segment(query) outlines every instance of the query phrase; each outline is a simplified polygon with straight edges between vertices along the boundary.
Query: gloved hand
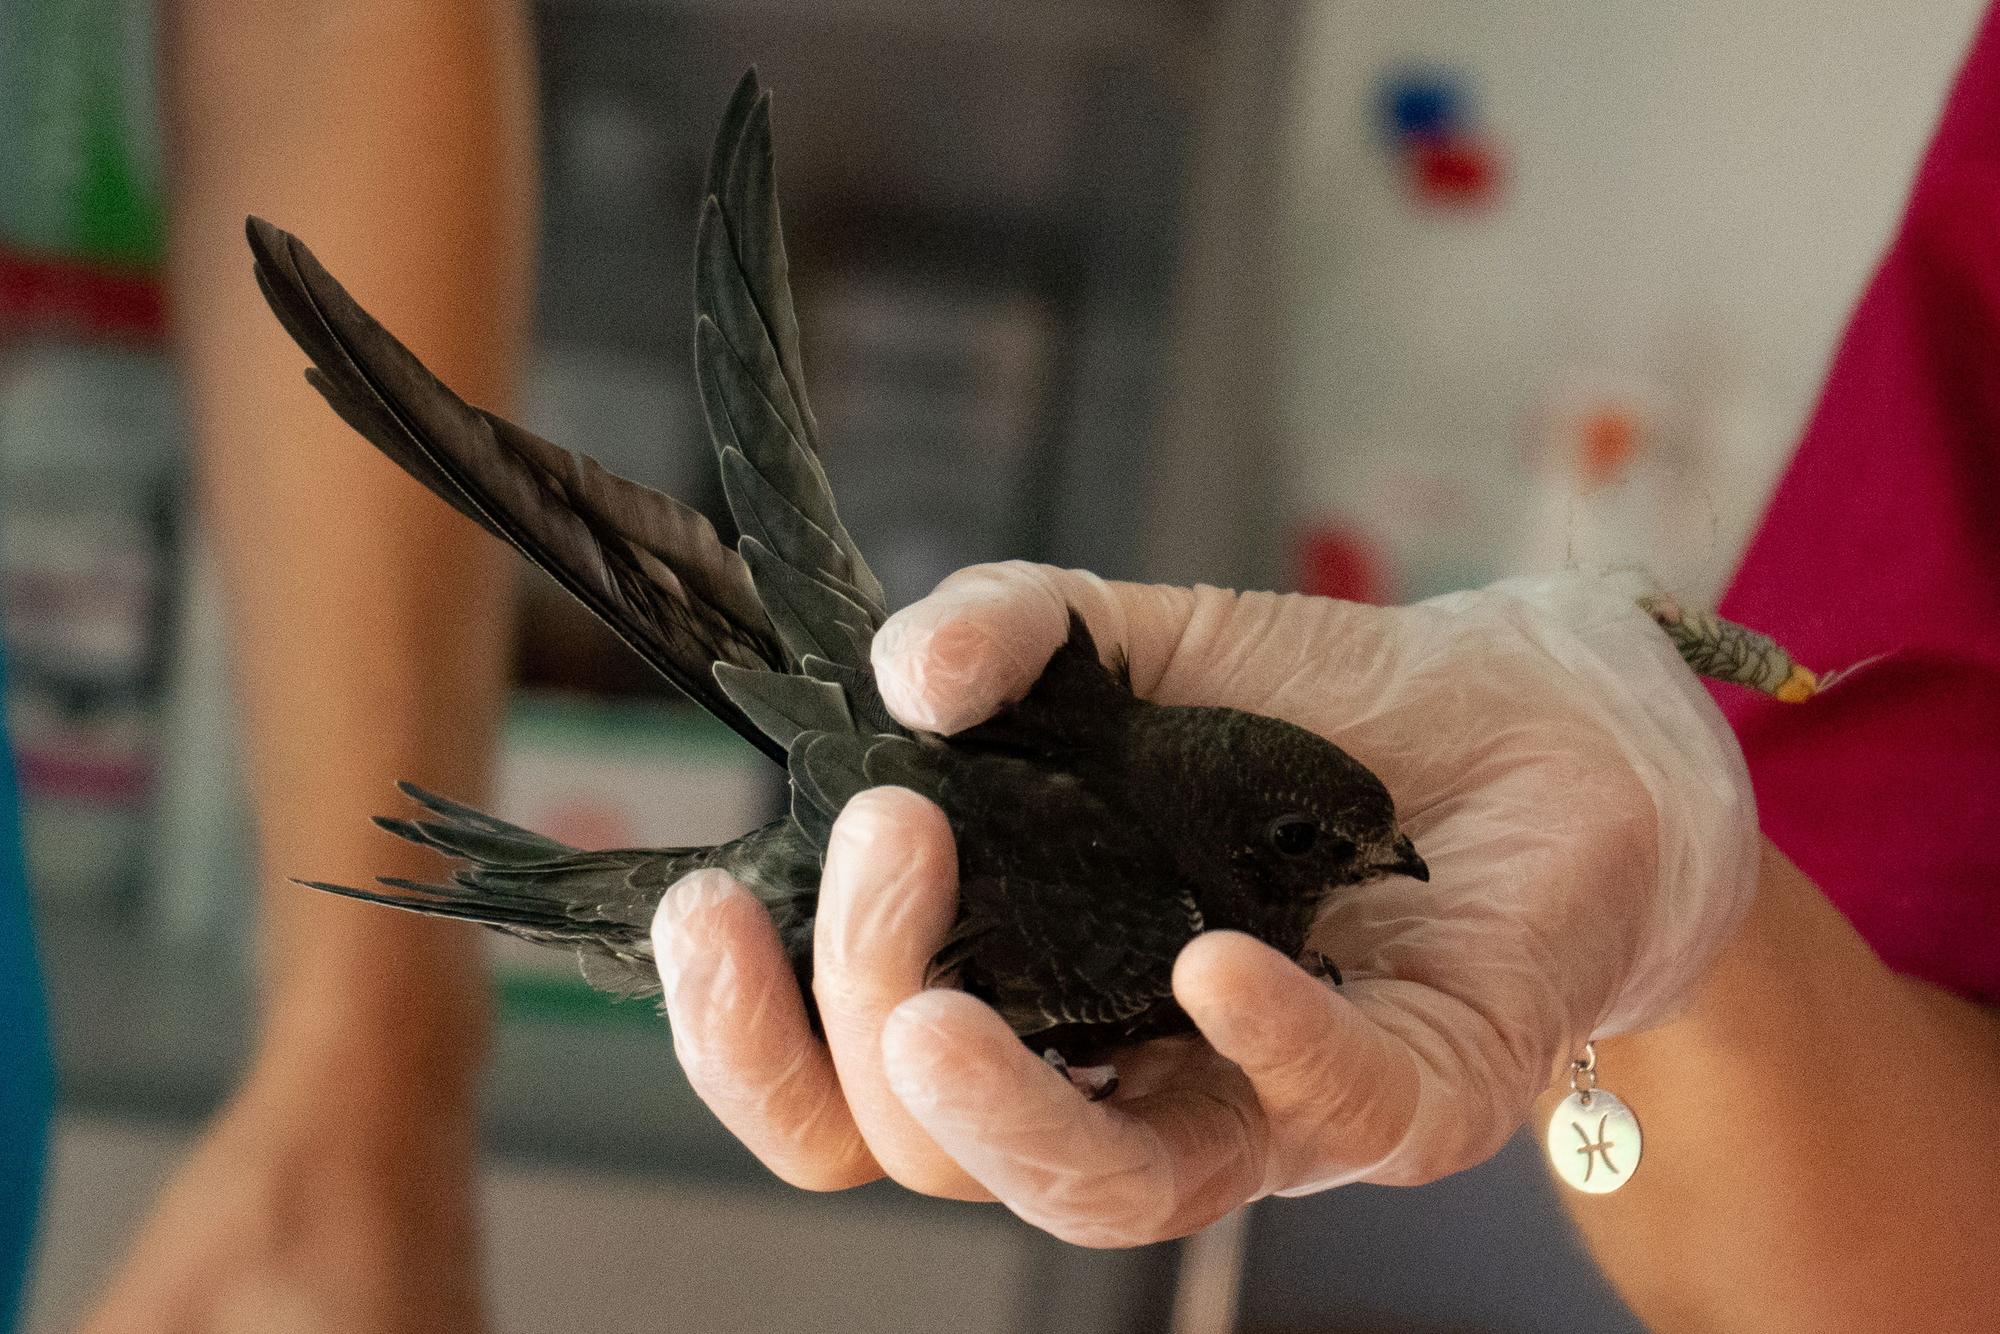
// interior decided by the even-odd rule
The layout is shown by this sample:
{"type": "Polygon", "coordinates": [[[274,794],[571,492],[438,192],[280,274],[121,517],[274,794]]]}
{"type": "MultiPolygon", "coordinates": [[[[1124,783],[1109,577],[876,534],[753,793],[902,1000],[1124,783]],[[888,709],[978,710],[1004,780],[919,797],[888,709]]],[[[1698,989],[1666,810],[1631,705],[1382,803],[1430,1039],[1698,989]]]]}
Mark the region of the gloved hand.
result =
{"type": "Polygon", "coordinates": [[[918,1190],[969,1197],[989,1193],[1052,1234],[1085,1245],[1134,1245],[1185,1233],[1264,1193],[1304,1194],[1348,1181],[1418,1184],[1484,1161],[1523,1121],[1533,1100],[1588,1040],[1660,1023],[1685,1000],[1754,893],[1758,840],[1747,774],[1727,727],[1673,647],[1619,582],[1578,576],[1521,580],[1392,610],[1304,597],[1110,584],[1084,574],[1013,563],[961,571],[878,633],[873,659],[888,707],[910,726],[954,732],[1025,692],[1064,633],[1066,606],[1082,612],[1102,648],[1127,655],[1136,691],[1161,702],[1226,704],[1287,719],[1331,737],[1381,776],[1432,873],[1428,884],[1400,876],[1341,892],[1312,941],[1346,976],[1337,991],[1248,936],[1214,931],[1190,943],[1175,966],[1175,994],[1206,1038],[1158,1041],[1120,1060],[1121,1090],[1106,1103],[1088,1103],[1013,1036],[994,1012],[961,992],[922,991],[923,966],[953,917],[953,853],[941,813],[913,795],[884,789],[852,802],[835,830],[814,946],[827,1043],[813,1041],[770,925],[749,895],[714,877],[696,877],[664,902],[655,936],[677,1046],[695,1086],[735,1132],[787,1179],[830,1189],[886,1172],[918,1190]]]}

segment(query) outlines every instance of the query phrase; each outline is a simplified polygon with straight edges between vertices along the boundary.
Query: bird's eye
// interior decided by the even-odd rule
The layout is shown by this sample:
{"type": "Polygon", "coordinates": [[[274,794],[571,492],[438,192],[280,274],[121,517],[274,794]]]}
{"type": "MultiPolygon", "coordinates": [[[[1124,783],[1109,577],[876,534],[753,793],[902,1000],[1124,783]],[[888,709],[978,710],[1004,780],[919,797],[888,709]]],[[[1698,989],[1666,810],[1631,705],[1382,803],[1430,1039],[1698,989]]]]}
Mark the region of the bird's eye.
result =
{"type": "Polygon", "coordinates": [[[1289,857],[1303,856],[1311,851],[1318,843],[1321,831],[1317,823],[1309,817],[1301,815],[1287,815],[1280,817],[1271,824],[1268,836],[1273,847],[1280,853],[1289,857]]]}

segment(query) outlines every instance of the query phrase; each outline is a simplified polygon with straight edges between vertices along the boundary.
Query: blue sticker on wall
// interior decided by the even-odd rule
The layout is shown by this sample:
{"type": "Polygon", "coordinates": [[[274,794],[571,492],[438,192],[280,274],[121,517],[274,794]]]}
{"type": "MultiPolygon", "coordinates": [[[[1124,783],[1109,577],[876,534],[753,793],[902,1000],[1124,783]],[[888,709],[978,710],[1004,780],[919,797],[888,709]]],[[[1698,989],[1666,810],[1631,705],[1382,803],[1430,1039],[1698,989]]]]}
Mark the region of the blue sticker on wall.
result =
{"type": "Polygon", "coordinates": [[[1462,77],[1444,70],[1406,70],[1389,75],[1381,84],[1378,109],[1381,130],[1387,140],[1400,147],[1410,139],[1449,137],[1469,129],[1473,122],[1471,93],[1462,77]]]}

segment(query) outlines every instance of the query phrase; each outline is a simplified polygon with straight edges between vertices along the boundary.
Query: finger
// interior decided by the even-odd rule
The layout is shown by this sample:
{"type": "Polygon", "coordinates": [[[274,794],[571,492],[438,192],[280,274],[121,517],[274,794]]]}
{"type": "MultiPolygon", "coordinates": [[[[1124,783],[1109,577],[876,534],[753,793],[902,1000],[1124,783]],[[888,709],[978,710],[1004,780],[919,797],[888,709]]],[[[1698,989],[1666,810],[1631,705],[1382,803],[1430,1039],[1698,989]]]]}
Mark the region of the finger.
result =
{"type": "Polygon", "coordinates": [[[953,1198],[985,1199],[987,1194],[932,1142],[891,1091],[882,1069],[881,1027],[892,1009],[924,988],[930,961],[943,942],[957,911],[956,851],[949,826],[936,804],[902,788],[877,788],[852,798],[836,821],[828,849],[814,940],[814,988],[833,1061],[851,1113],[876,1162],[892,1177],[914,1191],[953,1198]]]}
{"type": "Polygon", "coordinates": [[[1179,1083],[1135,1099],[1091,1103],[1022,1043],[993,1010],[961,992],[933,990],[906,1001],[891,1014],[883,1032],[885,1062],[894,1092],[936,1143],[1021,1218],[1074,1245],[1127,1247],[1189,1234],[1260,1193],[1268,1131],[1248,1085],[1224,1069],[1200,1083],[1179,1083]]]}
{"type": "Polygon", "coordinates": [[[1070,609],[1081,614],[1106,661],[1123,659],[1137,694],[1166,703],[1224,703],[1265,711],[1333,736],[1378,708],[1381,685],[1405,667],[1391,650],[1396,611],[1325,599],[1113,582],[1079,571],[1014,562],[965,568],[949,577],[930,595],[887,620],[870,650],[879,689],[891,713],[908,726],[949,733],[973,725],[1026,694],[1066,635],[1070,609]]]}
{"type": "Polygon", "coordinates": [[[1469,1075],[1466,1049],[1490,1039],[1491,1026],[1467,1008],[1451,1017],[1429,1012],[1449,998],[1407,982],[1357,982],[1338,995],[1275,950],[1239,932],[1208,932],[1189,943],[1174,965],[1174,996],[1217,1051],[1240,1067],[1272,1122],[1272,1178],[1265,1184],[1279,1194],[1304,1194],[1356,1180],[1394,1184],[1425,1183],[1485,1159],[1499,1143],[1468,1139],[1468,1126],[1513,1125],[1477,1106],[1485,1082],[1469,1075]]]}
{"type": "Polygon", "coordinates": [[[1409,1047],[1375,1024],[1357,1005],[1323,985],[1276,950],[1240,932],[1216,931],[1199,936],[1180,952],[1172,978],[1176,997],[1213,1047],[1242,1071],[1271,1121],[1275,1140],[1269,1189],[1296,1193],[1369,1177],[1403,1145],[1418,1117],[1422,1071],[1409,1047]]]}
{"type": "Polygon", "coordinates": [[[974,566],[949,575],[929,596],[889,617],[872,640],[871,658],[881,695],[891,713],[908,726],[949,734],[976,723],[1024,694],[1068,633],[1062,571],[1020,562],[974,566]]]}
{"type": "Polygon", "coordinates": [[[973,566],[947,577],[931,595],[891,617],[874,638],[871,654],[879,689],[891,712],[908,726],[951,733],[986,719],[1000,706],[1023,697],[1067,635],[1069,611],[1074,608],[1087,623],[1102,655],[1126,659],[1137,682],[1149,682],[1172,656],[1199,596],[1231,597],[1218,591],[1111,583],[1088,573],[1020,562],[973,566]]]}
{"type": "Polygon", "coordinates": [[[882,1175],[847,1108],[828,1050],[812,1035],[798,984],[768,913],[758,901],[722,871],[708,870],[688,876],[664,896],[651,932],[675,1049],[690,1084],[726,1127],[778,1176],[805,1189],[834,1190],[859,1184],[882,1175]]]}

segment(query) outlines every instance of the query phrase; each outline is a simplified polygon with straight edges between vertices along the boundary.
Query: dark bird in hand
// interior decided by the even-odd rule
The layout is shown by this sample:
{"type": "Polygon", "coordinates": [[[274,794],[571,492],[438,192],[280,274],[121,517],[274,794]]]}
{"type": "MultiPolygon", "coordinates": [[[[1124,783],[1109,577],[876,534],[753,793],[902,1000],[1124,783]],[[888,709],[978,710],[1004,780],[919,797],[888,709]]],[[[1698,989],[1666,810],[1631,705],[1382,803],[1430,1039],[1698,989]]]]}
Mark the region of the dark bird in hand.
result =
{"type": "Polygon", "coordinates": [[[932,970],[994,1006],[1029,1044],[1056,1062],[1089,1060],[1124,1043],[1191,1029],[1170,992],[1173,960],[1195,934],[1219,927],[1249,932],[1296,959],[1327,896],[1385,874],[1427,875],[1380,780],[1328,740],[1285,722],[1225,708],[1157,706],[1133,695],[1122,664],[1105,665],[1080,617],[1028,696],[989,722],[949,738],[909,731],[888,715],[870,674],[869,643],[887,614],[882,589],[837,516],[805,390],[775,188],[768,100],[751,72],[737,87],[712,156],[697,238],[695,341],[700,392],[739,541],[732,552],[698,512],[462,401],[352,300],[296,238],[257,218],[247,225],[258,281],[273,310],[314,364],[306,376],[350,425],[418,480],[553,576],[677,687],[789,771],[789,814],[717,847],[580,850],[407,785],[423,814],[378,822],[393,834],[463,860],[447,884],[384,880],[380,891],[314,884],[319,889],[419,912],[461,919],[578,952],[593,984],[629,995],[658,989],[648,930],[658,901],[679,878],[704,867],[725,869],[768,907],[810,999],[810,951],[821,864],[834,818],[853,795],[873,785],[902,784],[936,801],[950,818],[960,865],[960,914],[932,970]]]}

